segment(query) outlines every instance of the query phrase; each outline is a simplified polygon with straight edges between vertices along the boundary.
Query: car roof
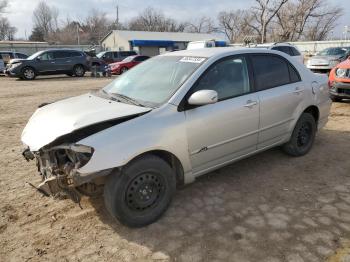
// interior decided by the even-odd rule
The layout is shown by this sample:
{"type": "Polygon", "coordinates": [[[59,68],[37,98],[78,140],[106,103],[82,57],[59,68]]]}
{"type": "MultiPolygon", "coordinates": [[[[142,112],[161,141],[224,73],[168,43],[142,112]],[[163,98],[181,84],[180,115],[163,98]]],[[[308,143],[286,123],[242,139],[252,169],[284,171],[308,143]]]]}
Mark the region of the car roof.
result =
{"type": "Polygon", "coordinates": [[[276,51],[265,49],[258,48],[234,47],[216,47],[212,48],[205,48],[188,50],[184,50],[172,52],[165,53],[160,56],[186,56],[203,57],[208,58],[225,55],[231,55],[247,53],[266,53],[277,54],[276,51]]]}

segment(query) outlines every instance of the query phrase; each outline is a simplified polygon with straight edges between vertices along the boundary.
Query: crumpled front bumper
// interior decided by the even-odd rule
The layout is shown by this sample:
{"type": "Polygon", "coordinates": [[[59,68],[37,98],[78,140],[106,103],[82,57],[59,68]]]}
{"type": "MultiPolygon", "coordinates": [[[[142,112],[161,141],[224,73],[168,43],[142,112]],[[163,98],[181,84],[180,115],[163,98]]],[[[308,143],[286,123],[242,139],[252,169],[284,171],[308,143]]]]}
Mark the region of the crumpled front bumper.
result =
{"type": "Polygon", "coordinates": [[[68,196],[76,202],[79,202],[80,198],[80,194],[76,189],[84,184],[89,183],[96,179],[105,177],[111,173],[113,169],[108,169],[99,171],[94,173],[86,174],[81,174],[73,163],[69,163],[65,164],[63,168],[62,167],[58,168],[56,159],[52,159],[52,155],[48,152],[31,152],[29,148],[26,148],[22,153],[23,157],[28,161],[35,159],[38,169],[39,173],[42,178],[42,182],[36,187],[34,186],[37,190],[47,196],[58,196],[63,194],[68,196]]]}

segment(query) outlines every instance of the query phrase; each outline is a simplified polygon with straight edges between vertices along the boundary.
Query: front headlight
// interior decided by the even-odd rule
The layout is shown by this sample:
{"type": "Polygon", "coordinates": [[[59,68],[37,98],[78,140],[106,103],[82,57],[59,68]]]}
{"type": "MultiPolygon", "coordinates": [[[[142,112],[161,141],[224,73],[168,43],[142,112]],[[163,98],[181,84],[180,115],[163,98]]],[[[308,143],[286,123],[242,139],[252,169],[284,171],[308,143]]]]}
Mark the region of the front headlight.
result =
{"type": "Polygon", "coordinates": [[[337,77],[341,77],[342,78],[346,76],[347,69],[339,68],[337,69],[336,70],[336,75],[337,77]]]}
{"type": "Polygon", "coordinates": [[[16,64],[12,64],[10,68],[12,69],[17,67],[21,65],[23,63],[14,63],[16,64]]]}

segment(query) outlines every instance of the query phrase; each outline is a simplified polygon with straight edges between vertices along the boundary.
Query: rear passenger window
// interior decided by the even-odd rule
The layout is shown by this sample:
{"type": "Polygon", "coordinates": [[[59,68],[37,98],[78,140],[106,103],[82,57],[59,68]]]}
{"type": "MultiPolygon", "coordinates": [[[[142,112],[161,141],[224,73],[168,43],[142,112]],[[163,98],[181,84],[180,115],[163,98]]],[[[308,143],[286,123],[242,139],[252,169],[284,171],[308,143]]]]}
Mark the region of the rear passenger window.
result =
{"type": "Polygon", "coordinates": [[[290,47],[291,50],[293,54],[293,56],[300,56],[301,54],[296,48],[292,47],[290,47]]]}
{"type": "Polygon", "coordinates": [[[54,54],[54,58],[57,59],[62,59],[70,57],[70,52],[66,51],[55,51],[54,54]]]}
{"type": "Polygon", "coordinates": [[[74,51],[71,51],[70,54],[71,57],[81,57],[82,55],[82,53],[74,51]]]}
{"type": "Polygon", "coordinates": [[[16,53],[16,56],[21,59],[26,59],[28,56],[24,54],[18,53],[16,53]]]}
{"type": "Polygon", "coordinates": [[[275,50],[280,51],[289,55],[293,55],[292,54],[289,48],[290,47],[284,46],[277,46],[279,47],[274,47],[273,50],[275,50]]]}
{"type": "Polygon", "coordinates": [[[293,79],[297,79],[299,76],[295,70],[288,62],[281,58],[277,56],[263,55],[254,55],[252,57],[253,69],[254,67],[255,85],[256,91],[265,90],[271,88],[288,84],[294,82],[298,81],[292,81],[290,73],[294,74],[293,79]]]}
{"type": "Polygon", "coordinates": [[[289,68],[290,78],[291,83],[293,83],[301,81],[300,75],[299,74],[293,66],[289,64],[289,68]]]}

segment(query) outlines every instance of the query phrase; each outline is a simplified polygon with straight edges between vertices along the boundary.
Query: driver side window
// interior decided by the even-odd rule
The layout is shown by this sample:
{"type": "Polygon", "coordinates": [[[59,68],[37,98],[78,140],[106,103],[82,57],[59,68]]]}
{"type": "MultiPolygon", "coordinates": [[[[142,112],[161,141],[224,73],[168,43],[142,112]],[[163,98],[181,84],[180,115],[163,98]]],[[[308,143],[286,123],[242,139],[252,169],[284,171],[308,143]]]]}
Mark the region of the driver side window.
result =
{"type": "Polygon", "coordinates": [[[232,57],[223,60],[215,64],[208,69],[201,77],[196,83],[192,93],[201,90],[215,90],[218,94],[218,99],[219,101],[249,93],[250,91],[249,77],[247,63],[246,59],[243,57],[232,57]]]}
{"type": "Polygon", "coordinates": [[[53,52],[45,52],[47,53],[43,53],[40,57],[40,59],[44,61],[48,60],[52,60],[54,59],[53,56],[53,52]]]}

